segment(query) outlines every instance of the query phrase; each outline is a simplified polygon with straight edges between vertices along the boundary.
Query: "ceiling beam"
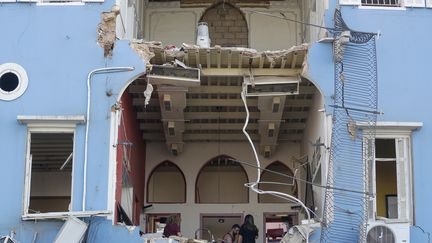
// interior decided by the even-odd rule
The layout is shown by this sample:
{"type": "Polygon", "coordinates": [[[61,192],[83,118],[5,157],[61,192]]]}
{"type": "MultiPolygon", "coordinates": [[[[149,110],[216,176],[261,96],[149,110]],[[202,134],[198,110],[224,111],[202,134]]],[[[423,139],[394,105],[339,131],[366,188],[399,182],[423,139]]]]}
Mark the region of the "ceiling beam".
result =
{"type": "Polygon", "coordinates": [[[246,68],[201,68],[201,75],[204,76],[249,76],[251,71],[253,76],[296,76],[301,74],[302,69],[298,68],[271,69],[267,68],[250,68],[252,69],[246,68]]]}

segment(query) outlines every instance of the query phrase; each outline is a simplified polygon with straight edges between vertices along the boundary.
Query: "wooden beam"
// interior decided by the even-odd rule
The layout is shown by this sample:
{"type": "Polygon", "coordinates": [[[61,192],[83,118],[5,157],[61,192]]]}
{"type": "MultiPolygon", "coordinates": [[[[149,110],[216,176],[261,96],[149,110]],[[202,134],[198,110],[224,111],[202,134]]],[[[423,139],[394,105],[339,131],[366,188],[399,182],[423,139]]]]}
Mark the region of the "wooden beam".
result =
{"type": "Polygon", "coordinates": [[[231,68],[232,55],[232,51],[230,49],[228,53],[228,58],[227,63],[228,61],[227,67],[230,68],[231,68]]]}
{"type": "Polygon", "coordinates": [[[154,130],[163,131],[164,127],[163,129],[163,124],[161,123],[140,123],[140,129],[143,130],[154,130]]]}
{"type": "Polygon", "coordinates": [[[159,112],[137,112],[137,119],[161,119],[161,113],[159,112]]]}
{"type": "MultiPolygon", "coordinates": [[[[247,68],[203,68],[200,73],[204,76],[242,76],[249,75],[249,69],[247,68]]],[[[294,69],[279,69],[257,68],[252,68],[251,70],[253,75],[258,76],[293,76],[300,75],[302,70],[302,69],[298,68],[294,69]]]]}
{"type": "Polygon", "coordinates": [[[295,52],[294,51],[293,56],[291,63],[291,67],[292,69],[296,67],[297,58],[298,54],[295,52]]]}
{"type": "Polygon", "coordinates": [[[142,137],[144,140],[161,141],[165,141],[165,134],[161,133],[144,133],[143,132],[142,137]]]}
{"type": "MultiPolygon", "coordinates": [[[[183,137],[184,141],[190,141],[197,140],[201,141],[205,140],[212,141],[222,141],[226,140],[233,141],[246,141],[246,138],[244,134],[220,134],[217,133],[213,134],[183,134],[183,137]]],[[[250,134],[251,139],[256,141],[259,140],[259,135],[255,134],[250,134]]]]}
{"type": "MultiPolygon", "coordinates": [[[[186,100],[187,107],[188,106],[241,106],[245,106],[244,105],[241,99],[192,99],[190,98],[186,100]]],[[[312,105],[313,100],[312,102],[311,98],[306,100],[287,100],[285,106],[286,107],[304,107],[312,105]]],[[[144,106],[145,98],[133,98],[133,106],[144,106]]],[[[258,106],[258,99],[248,99],[247,102],[248,106],[258,106]]],[[[149,103],[150,106],[159,106],[159,101],[155,99],[151,99],[149,103]]]]}
{"type": "Polygon", "coordinates": [[[184,61],[185,65],[190,66],[189,60],[188,51],[186,48],[184,51],[184,61]]]}
{"type": "MultiPolygon", "coordinates": [[[[192,123],[186,123],[185,125],[187,130],[237,130],[241,131],[241,128],[242,130],[244,124],[242,123],[192,123]]],[[[249,124],[247,128],[249,130],[257,130],[258,128],[258,124],[254,123],[256,124],[249,124]]]]}
{"type": "Polygon", "coordinates": [[[196,66],[199,67],[200,63],[199,49],[198,48],[195,52],[195,54],[196,66]]]}
{"type": "Polygon", "coordinates": [[[221,60],[222,52],[223,51],[219,50],[217,52],[217,66],[220,70],[221,66],[221,60]]]}
{"type": "MultiPolygon", "coordinates": [[[[239,99],[231,99],[233,100],[227,99],[187,99],[186,104],[187,102],[187,106],[244,106],[243,102],[239,99]]],[[[258,102],[258,100],[256,99],[252,99],[247,101],[248,106],[257,106],[258,102]]]]}
{"type": "Polygon", "coordinates": [[[207,68],[211,68],[211,58],[210,49],[207,49],[206,54],[207,68]]]}
{"type": "Polygon", "coordinates": [[[286,62],[286,57],[283,57],[281,60],[281,64],[280,68],[283,69],[285,68],[286,62]]]}
{"type": "MultiPolygon", "coordinates": [[[[185,120],[200,119],[245,119],[246,116],[246,112],[220,112],[222,113],[214,112],[185,112],[185,120]]],[[[259,117],[259,112],[250,112],[250,119],[258,119],[259,117]]]]}

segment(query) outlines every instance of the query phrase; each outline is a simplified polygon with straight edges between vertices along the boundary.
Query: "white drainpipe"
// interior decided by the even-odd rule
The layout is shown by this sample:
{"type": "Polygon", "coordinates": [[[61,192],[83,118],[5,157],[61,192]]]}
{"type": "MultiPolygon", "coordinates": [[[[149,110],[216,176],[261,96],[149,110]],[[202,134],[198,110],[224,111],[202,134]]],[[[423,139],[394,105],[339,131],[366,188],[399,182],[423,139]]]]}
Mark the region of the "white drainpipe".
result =
{"type": "Polygon", "coordinates": [[[93,75],[97,74],[108,73],[125,72],[134,70],[134,67],[108,67],[106,68],[101,68],[95,69],[93,70],[88,73],[87,82],[87,111],[86,116],[87,122],[86,120],[85,140],[84,163],[83,178],[83,182],[82,205],[82,211],[86,211],[86,193],[87,173],[88,151],[88,133],[90,121],[90,116],[91,94],[91,82],[93,75]]]}

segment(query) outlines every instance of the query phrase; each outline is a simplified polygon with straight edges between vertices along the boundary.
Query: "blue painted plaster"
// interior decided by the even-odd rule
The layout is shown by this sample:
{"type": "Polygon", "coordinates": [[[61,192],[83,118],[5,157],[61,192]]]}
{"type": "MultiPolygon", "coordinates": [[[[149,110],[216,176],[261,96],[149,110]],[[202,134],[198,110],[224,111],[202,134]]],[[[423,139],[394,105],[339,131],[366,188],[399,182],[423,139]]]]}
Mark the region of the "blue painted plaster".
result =
{"type": "MultiPolygon", "coordinates": [[[[340,6],[343,18],[349,27],[354,30],[380,33],[377,43],[378,81],[378,108],[385,113],[377,118],[381,121],[402,122],[423,122],[423,127],[412,134],[412,145],[414,196],[414,222],[415,226],[411,227],[411,242],[427,242],[427,233],[432,231],[430,203],[432,196],[428,187],[431,183],[430,174],[432,167],[429,150],[432,146],[432,142],[430,138],[432,121],[432,115],[428,107],[432,84],[430,80],[430,58],[432,54],[432,46],[429,42],[432,38],[432,32],[428,31],[432,18],[432,8],[410,8],[393,10],[373,9],[362,9],[354,6],[340,6]]],[[[309,53],[309,73],[312,78],[323,89],[326,99],[326,103],[331,102],[331,92],[333,70],[328,58],[331,53],[331,44],[314,44],[309,53]]],[[[336,0],[331,0],[325,18],[327,27],[333,27],[333,14],[336,7],[336,0]]]]}
{"type": "MultiPolygon", "coordinates": [[[[388,121],[423,122],[423,126],[419,131],[415,131],[412,136],[413,160],[414,204],[414,223],[428,232],[432,232],[432,210],[430,210],[430,202],[432,198],[428,186],[431,182],[430,172],[432,168],[429,151],[432,146],[432,142],[430,138],[432,121],[432,115],[428,108],[432,85],[430,81],[430,58],[432,54],[432,48],[430,44],[432,37],[432,32],[428,31],[432,18],[432,9],[418,8],[408,8],[404,10],[392,10],[360,9],[349,7],[343,7],[342,13],[347,23],[351,28],[363,31],[380,32],[381,34],[377,42],[377,50],[379,89],[379,107],[384,113],[378,120],[388,121]]],[[[411,234],[412,242],[425,242],[425,235],[422,231],[412,227],[411,234]]]]}
{"type": "MultiPolygon", "coordinates": [[[[2,174],[0,209],[0,235],[8,234],[12,230],[16,230],[16,239],[22,242],[32,242],[34,231],[38,233],[36,242],[52,242],[63,222],[50,220],[25,222],[21,220],[24,182],[27,127],[17,122],[17,115],[85,115],[87,94],[86,86],[88,73],[95,68],[119,66],[127,66],[136,67],[133,72],[94,75],[92,83],[92,105],[90,114],[87,193],[87,210],[107,210],[109,137],[110,111],[124,87],[129,81],[145,71],[143,62],[130,48],[127,41],[117,41],[111,60],[103,57],[103,50],[97,43],[97,26],[100,20],[100,12],[109,10],[114,3],[114,0],[107,0],[102,4],[96,3],[77,6],[38,6],[34,3],[20,3],[0,4],[0,28],[2,32],[0,40],[0,64],[11,62],[16,63],[24,67],[28,75],[29,83],[27,90],[20,98],[12,101],[0,101],[0,163],[2,174]],[[113,92],[113,96],[106,96],[107,91],[113,92]]],[[[85,124],[77,125],[74,163],[73,210],[80,210],[82,201],[85,124]]],[[[111,221],[101,218],[99,232],[115,239],[123,234],[121,229],[111,231],[111,221]]],[[[130,234],[130,237],[137,237],[137,234],[130,234]]]]}

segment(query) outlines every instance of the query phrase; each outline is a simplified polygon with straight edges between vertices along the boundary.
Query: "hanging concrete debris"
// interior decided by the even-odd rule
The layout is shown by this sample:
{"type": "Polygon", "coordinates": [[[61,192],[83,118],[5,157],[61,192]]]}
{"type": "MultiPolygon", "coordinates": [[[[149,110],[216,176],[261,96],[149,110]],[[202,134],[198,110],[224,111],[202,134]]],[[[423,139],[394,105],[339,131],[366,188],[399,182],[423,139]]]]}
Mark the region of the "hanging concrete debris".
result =
{"type": "Polygon", "coordinates": [[[101,47],[104,48],[104,57],[110,57],[112,54],[112,50],[113,50],[116,39],[116,18],[120,13],[120,7],[116,5],[114,5],[109,12],[102,12],[101,17],[101,21],[98,26],[97,28],[98,36],[98,42],[101,47]]]}
{"type": "Polygon", "coordinates": [[[159,46],[162,44],[159,42],[145,42],[141,40],[133,40],[135,41],[131,41],[130,46],[145,62],[149,63],[151,59],[155,56],[154,52],[150,50],[150,47],[155,46],[159,46]]]}

